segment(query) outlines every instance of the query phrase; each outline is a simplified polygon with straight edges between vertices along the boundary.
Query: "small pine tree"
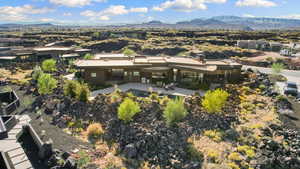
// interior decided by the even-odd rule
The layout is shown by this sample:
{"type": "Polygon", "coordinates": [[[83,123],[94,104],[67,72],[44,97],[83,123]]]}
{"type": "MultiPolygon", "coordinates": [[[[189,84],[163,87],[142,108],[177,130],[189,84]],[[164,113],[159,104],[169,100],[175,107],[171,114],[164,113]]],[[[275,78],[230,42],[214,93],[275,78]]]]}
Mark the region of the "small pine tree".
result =
{"type": "Polygon", "coordinates": [[[221,89],[217,89],[213,91],[208,91],[205,95],[203,100],[202,101],[202,105],[205,109],[207,111],[210,113],[214,113],[221,112],[229,96],[229,93],[221,89]]]}
{"type": "Polygon", "coordinates": [[[67,82],[66,80],[63,88],[64,90],[64,94],[67,96],[69,96],[73,98],[76,97],[76,93],[77,89],[78,88],[80,84],[76,81],[72,80],[67,80],[67,82]]]}
{"type": "Polygon", "coordinates": [[[172,125],[177,122],[181,121],[184,117],[185,118],[188,113],[184,105],[184,101],[183,98],[176,98],[175,100],[171,100],[168,102],[166,107],[163,113],[163,117],[164,117],[167,123],[167,125],[171,126],[172,125]]]}
{"type": "Polygon", "coordinates": [[[38,92],[41,94],[51,94],[53,91],[57,86],[57,80],[55,79],[49,74],[42,73],[39,77],[38,80],[38,85],[37,83],[38,88],[38,92]]]}
{"type": "Polygon", "coordinates": [[[272,65],[272,69],[273,73],[277,74],[281,73],[281,72],[284,68],[284,64],[282,63],[273,63],[272,65]]]}
{"type": "Polygon", "coordinates": [[[121,120],[125,121],[125,123],[130,123],[128,122],[132,121],[133,117],[138,113],[141,111],[140,107],[138,103],[133,101],[133,100],[129,98],[125,98],[123,102],[120,105],[118,109],[118,118],[121,120]]]}
{"type": "Polygon", "coordinates": [[[38,80],[38,79],[43,72],[40,66],[35,66],[32,73],[32,79],[34,80],[38,80]]]}
{"type": "Polygon", "coordinates": [[[52,59],[48,59],[42,62],[42,69],[47,72],[52,72],[56,71],[56,60],[52,59]]]}
{"type": "Polygon", "coordinates": [[[80,84],[79,85],[76,89],[76,97],[79,101],[86,102],[88,101],[88,98],[90,94],[90,91],[88,85],[84,83],[80,84]]]}

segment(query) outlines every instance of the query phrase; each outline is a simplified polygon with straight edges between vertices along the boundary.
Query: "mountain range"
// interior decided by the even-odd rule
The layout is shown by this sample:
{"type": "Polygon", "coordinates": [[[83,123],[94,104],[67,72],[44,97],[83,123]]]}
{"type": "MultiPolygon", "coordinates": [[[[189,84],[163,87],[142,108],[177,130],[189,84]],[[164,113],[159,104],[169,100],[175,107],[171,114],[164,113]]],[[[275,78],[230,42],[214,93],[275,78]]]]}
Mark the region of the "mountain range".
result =
{"type": "MultiPolygon", "coordinates": [[[[159,21],[151,21],[146,23],[136,24],[115,25],[103,26],[100,27],[113,28],[119,28],[123,27],[130,28],[160,28],[181,29],[200,29],[205,30],[209,29],[220,30],[220,29],[225,30],[247,30],[245,31],[254,30],[273,30],[271,29],[278,30],[295,30],[293,29],[300,30],[300,19],[292,19],[276,18],[254,17],[249,17],[227,16],[219,16],[206,19],[195,19],[188,21],[183,21],[175,23],[169,24],[171,23],[166,23],[159,21]]],[[[31,27],[50,27],[55,25],[48,23],[42,24],[0,24],[0,28],[10,28],[31,27]]]]}

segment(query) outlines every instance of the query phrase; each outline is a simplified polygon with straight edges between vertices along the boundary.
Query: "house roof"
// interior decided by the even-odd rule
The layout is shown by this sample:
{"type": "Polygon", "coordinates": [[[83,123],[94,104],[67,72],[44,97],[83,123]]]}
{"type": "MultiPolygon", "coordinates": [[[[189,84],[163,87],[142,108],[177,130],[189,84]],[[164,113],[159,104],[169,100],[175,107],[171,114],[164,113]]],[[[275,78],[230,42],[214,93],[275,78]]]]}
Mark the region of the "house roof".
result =
{"type": "Polygon", "coordinates": [[[205,62],[198,59],[181,57],[148,57],[144,56],[146,57],[127,58],[111,59],[108,57],[100,59],[82,60],[77,61],[75,64],[78,67],[83,67],[81,68],[90,67],[101,67],[105,68],[110,67],[136,67],[134,66],[140,67],[144,66],[146,68],[153,67],[151,68],[158,67],[170,67],[174,66],[189,69],[193,69],[209,71],[215,71],[217,68],[217,66],[240,66],[241,68],[241,65],[237,63],[230,60],[211,60],[205,61],[205,62]]]}
{"type": "Polygon", "coordinates": [[[38,52],[42,52],[55,51],[68,51],[72,50],[72,48],[64,47],[42,47],[38,48],[34,48],[33,50],[38,52]]]}

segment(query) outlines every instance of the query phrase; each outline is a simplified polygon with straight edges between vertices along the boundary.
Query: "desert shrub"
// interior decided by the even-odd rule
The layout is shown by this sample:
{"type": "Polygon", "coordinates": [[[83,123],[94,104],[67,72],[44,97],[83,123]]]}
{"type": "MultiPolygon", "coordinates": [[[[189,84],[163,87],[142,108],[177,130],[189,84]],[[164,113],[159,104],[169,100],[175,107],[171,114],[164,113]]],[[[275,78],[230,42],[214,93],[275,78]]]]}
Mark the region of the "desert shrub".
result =
{"type": "Polygon", "coordinates": [[[80,84],[76,81],[72,80],[68,80],[66,81],[65,82],[65,83],[63,87],[64,91],[64,94],[67,96],[74,97],[72,98],[76,97],[76,91],[79,85],[80,84]]]}
{"type": "Polygon", "coordinates": [[[89,125],[87,129],[87,133],[89,137],[97,137],[101,136],[104,132],[104,131],[100,123],[93,123],[89,125]]]}
{"type": "Polygon", "coordinates": [[[164,117],[166,121],[169,126],[174,124],[174,123],[178,122],[184,118],[188,113],[184,105],[184,101],[183,98],[179,98],[179,97],[174,100],[170,100],[167,104],[163,113],[163,117],[164,117]]]}
{"type": "Polygon", "coordinates": [[[32,73],[32,79],[37,80],[38,80],[38,79],[43,72],[40,66],[35,66],[32,73]]]}
{"type": "Polygon", "coordinates": [[[255,152],[255,148],[250,146],[244,145],[243,146],[239,146],[237,147],[237,151],[242,153],[246,155],[248,158],[252,158],[255,157],[256,153],[255,152]]]}
{"type": "Polygon", "coordinates": [[[128,48],[126,48],[123,50],[123,54],[127,56],[132,56],[136,55],[136,52],[135,51],[128,48]]]}
{"type": "Polygon", "coordinates": [[[202,105],[205,109],[207,111],[210,113],[214,113],[221,112],[226,102],[228,97],[229,97],[229,93],[221,89],[217,89],[213,91],[208,91],[205,95],[203,100],[202,101],[202,105]]]}
{"type": "Polygon", "coordinates": [[[42,69],[47,72],[51,72],[56,71],[56,60],[52,59],[48,59],[42,62],[42,69]]]}
{"type": "Polygon", "coordinates": [[[153,101],[159,101],[160,99],[158,94],[157,93],[153,93],[153,91],[149,96],[149,98],[153,101]]]}
{"type": "Polygon", "coordinates": [[[76,99],[83,102],[87,102],[88,100],[89,95],[90,97],[90,91],[88,85],[84,83],[80,83],[82,84],[79,84],[76,90],[76,99]]]}
{"type": "Polygon", "coordinates": [[[42,73],[38,79],[38,85],[37,83],[38,88],[38,92],[41,94],[51,94],[53,91],[57,86],[57,80],[53,78],[50,74],[47,74],[43,73],[43,75],[42,73]]]}
{"type": "Polygon", "coordinates": [[[169,97],[165,96],[164,97],[160,99],[159,104],[163,106],[166,106],[167,104],[171,99],[169,97]]]}
{"type": "Polygon", "coordinates": [[[263,90],[266,89],[266,86],[262,84],[260,86],[259,84],[259,89],[263,90]]]}
{"type": "Polygon", "coordinates": [[[132,120],[135,115],[141,111],[140,107],[138,103],[133,101],[133,100],[129,98],[125,98],[123,102],[120,105],[118,109],[118,118],[121,120],[126,121],[124,122],[128,123],[132,120]]]}
{"type": "Polygon", "coordinates": [[[91,162],[91,159],[89,155],[84,151],[80,151],[78,154],[79,158],[77,160],[78,167],[81,168],[85,166],[91,162]]]}
{"type": "Polygon", "coordinates": [[[189,157],[191,160],[202,161],[204,157],[202,152],[197,150],[193,144],[188,144],[187,148],[187,152],[189,156],[189,157]]]}
{"type": "Polygon", "coordinates": [[[272,65],[272,69],[273,73],[277,74],[281,73],[281,72],[284,68],[284,64],[282,63],[273,63],[272,65]]]}
{"type": "Polygon", "coordinates": [[[85,54],[83,58],[87,60],[95,58],[94,57],[94,55],[93,55],[89,53],[88,53],[86,54],[85,54]]]}
{"type": "Polygon", "coordinates": [[[219,159],[220,153],[216,150],[211,149],[207,151],[207,156],[208,160],[212,161],[213,162],[217,162],[219,159]]]}
{"type": "Polygon", "coordinates": [[[233,161],[241,161],[242,159],[241,155],[240,154],[236,152],[233,152],[228,155],[228,159],[229,159],[233,161]]]}
{"type": "Polygon", "coordinates": [[[222,139],[223,135],[220,131],[214,130],[206,130],[205,132],[204,130],[204,135],[208,137],[217,142],[220,142],[222,139]]]}
{"type": "Polygon", "coordinates": [[[240,169],[240,168],[236,163],[232,162],[231,162],[227,164],[228,167],[232,169],[240,169]]]}

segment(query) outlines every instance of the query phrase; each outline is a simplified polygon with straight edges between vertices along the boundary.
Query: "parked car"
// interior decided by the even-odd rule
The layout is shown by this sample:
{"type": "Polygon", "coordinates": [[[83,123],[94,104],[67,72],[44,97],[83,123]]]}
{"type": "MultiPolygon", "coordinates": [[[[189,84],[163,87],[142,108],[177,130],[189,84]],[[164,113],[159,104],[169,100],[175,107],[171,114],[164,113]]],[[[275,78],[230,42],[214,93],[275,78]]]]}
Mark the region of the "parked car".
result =
{"type": "Polygon", "coordinates": [[[284,90],[284,94],[287,95],[291,95],[297,97],[298,95],[298,88],[296,83],[292,82],[287,82],[285,85],[284,90]]]}

